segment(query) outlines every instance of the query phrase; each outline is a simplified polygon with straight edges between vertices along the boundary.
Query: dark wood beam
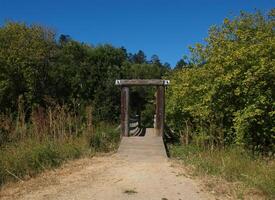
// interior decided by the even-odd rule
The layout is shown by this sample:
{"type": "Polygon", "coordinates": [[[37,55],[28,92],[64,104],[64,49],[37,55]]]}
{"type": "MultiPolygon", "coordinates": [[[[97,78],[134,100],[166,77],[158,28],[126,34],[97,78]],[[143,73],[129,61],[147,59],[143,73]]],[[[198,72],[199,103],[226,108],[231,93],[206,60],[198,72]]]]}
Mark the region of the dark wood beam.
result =
{"type": "Polygon", "coordinates": [[[121,94],[121,134],[124,136],[129,136],[129,88],[127,87],[122,87],[121,94]]]}
{"type": "Polygon", "coordinates": [[[115,84],[117,85],[124,86],[144,86],[148,85],[151,86],[149,85],[156,86],[167,85],[171,82],[169,80],[155,79],[122,79],[120,80],[116,80],[115,84]]]}
{"type": "Polygon", "coordinates": [[[156,102],[156,131],[157,135],[162,136],[163,136],[164,130],[164,125],[165,107],[165,90],[164,86],[159,86],[157,87],[156,102]]]}

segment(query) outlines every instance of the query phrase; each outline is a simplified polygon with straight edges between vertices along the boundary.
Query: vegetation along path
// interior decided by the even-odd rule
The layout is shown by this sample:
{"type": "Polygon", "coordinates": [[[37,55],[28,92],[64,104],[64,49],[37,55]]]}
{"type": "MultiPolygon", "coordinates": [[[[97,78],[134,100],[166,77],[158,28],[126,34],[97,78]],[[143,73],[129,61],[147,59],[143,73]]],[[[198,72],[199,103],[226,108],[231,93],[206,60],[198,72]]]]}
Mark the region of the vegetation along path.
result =
{"type": "Polygon", "coordinates": [[[86,158],[70,162],[60,169],[44,173],[37,177],[23,183],[14,184],[4,188],[0,197],[3,199],[80,199],[94,199],[98,200],[121,199],[130,199],[163,200],[167,199],[172,200],[189,199],[187,200],[200,199],[212,199],[212,197],[201,189],[199,184],[196,181],[181,175],[185,173],[182,168],[177,168],[166,156],[162,138],[154,135],[154,129],[147,129],[146,137],[137,137],[123,138],[119,149],[117,153],[109,156],[95,157],[91,159],[86,158]]]}

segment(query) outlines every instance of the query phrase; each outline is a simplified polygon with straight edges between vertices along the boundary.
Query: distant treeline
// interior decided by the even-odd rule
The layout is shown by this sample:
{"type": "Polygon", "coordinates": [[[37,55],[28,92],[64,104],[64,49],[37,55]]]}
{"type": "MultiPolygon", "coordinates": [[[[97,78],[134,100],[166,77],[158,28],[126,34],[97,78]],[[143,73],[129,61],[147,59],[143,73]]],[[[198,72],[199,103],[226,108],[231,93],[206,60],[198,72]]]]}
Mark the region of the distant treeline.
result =
{"type": "MultiPolygon", "coordinates": [[[[153,55],[151,59],[147,59],[145,53],[141,50],[134,54],[128,53],[124,47],[118,48],[111,45],[104,45],[94,46],[76,41],[67,35],[61,35],[58,39],[55,32],[48,28],[38,25],[27,25],[23,23],[18,23],[8,22],[0,28],[0,109],[1,113],[16,113],[18,109],[18,102],[19,96],[24,103],[24,109],[26,113],[30,113],[34,107],[46,107],[57,103],[70,105],[70,107],[92,105],[93,109],[93,116],[95,120],[115,121],[119,118],[120,94],[119,88],[114,85],[116,79],[129,78],[160,78],[171,69],[168,63],[161,63],[157,55],[153,55]]],[[[144,90],[140,89],[143,93],[139,92],[139,98],[143,100],[143,108],[146,102],[145,99],[149,94],[144,90]]]]}

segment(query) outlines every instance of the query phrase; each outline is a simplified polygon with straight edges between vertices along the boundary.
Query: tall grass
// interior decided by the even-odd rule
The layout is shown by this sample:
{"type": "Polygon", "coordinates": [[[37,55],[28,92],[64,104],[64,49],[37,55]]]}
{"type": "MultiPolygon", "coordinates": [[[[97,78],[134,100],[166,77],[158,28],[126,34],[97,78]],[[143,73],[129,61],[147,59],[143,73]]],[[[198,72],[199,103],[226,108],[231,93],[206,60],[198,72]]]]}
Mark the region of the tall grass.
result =
{"type": "Polygon", "coordinates": [[[115,150],[118,146],[120,139],[120,134],[118,129],[115,129],[114,125],[112,125],[104,123],[100,123],[100,124],[96,126],[93,132],[90,132],[89,136],[88,134],[88,139],[90,147],[95,151],[107,152],[115,150]]]}
{"type": "Polygon", "coordinates": [[[114,131],[114,126],[108,125],[103,123],[95,125],[93,123],[91,106],[81,109],[71,109],[65,105],[53,104],[46,109],[41,107],[34,108],[27,118],[23,108],[24,103],[19,99],[17,116],[15,118],[12,114],[0,115],[0,186],[8,181],[15,180],[21,180],[27,177],[32,176],[46,169],[60,166],[65,161],[69,159],[79,158],[83,155],[91,154],[97,151],[102,151],[106,152],[115,149],[119,140],[119,135],[118,131],[114,131]]]}
{"type": "Polygon", "coordinates": [[[221,177],[225,179],[230,182],[241,182],[249,187],[256,188],[260,190],[269,198],[275,198],[275,164],[274,160],[255,155],[248,151],[242,148],[238,147],[229,147],[217,149],[209,149],[201,147],[197,145],[189,144],[191,145],[174,145],[170,146],[170,152],[171,156],[182,160],[185,164],[194,166],[195,168],[194,173],[198,175],[207,174],[221,177]]]}
{"type": "Polygon", "coordinates": [[[81,156],[86,152],[87,152],[87,148],[79,137],[78,139],[64,142],[55,142],[50,140],[46,140],[42,142],[30,139],[20,142],[8,145],[1,149],[0,154],[0,185],[12,180],[21,180],[27,177],[31,177],[44,170],[47,169],[60,166],[63,162],[69,159],[79,158],[81,156]]]}
{"type": "Polygon", "coordinates": [[[23,102],[19,101],[17,115],[14,120],[11,113],[7,115],[1,114],[0,117],[0,130],[1,135],[0,144],[1,146],[11,142],[15,142],[20,141],[27,139],[32,139],[38,141],[42,141],[46,139],[50,139],[54,141],[62,141],[73,138],[85,133],[85,131],[91,131],[86,128],[92,126],[91,121],[86,120],[86,116],[92,115],[88,113],[81,113],[81,110],[73,110],[69,109],[66,105],[61,105],[57,104],[50,107],[46,109],[42,107],[33,108],[28,120],[26,120],[26,114],[23,108],[23,102]]]}

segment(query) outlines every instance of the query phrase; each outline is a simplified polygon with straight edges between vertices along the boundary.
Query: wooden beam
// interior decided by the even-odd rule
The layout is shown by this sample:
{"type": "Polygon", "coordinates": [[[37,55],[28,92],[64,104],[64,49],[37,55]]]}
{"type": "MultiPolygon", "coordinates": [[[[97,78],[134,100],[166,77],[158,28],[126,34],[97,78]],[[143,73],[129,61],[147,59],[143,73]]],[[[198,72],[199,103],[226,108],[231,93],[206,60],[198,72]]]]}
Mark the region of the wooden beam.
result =
{"type": "Polygon", "coordinates": [[[167,85],[171,82],[169,80],[155,79],[122,79],[120,80],[116,80],[115,84],[117,85],[124,86],[144,86],[148,85],[157,86],[163,85],[167,85]]]}
{"type": "Polygon", "coordinates": [[[121,92],[121,134],[124,136],[129,136],[129,88],[127,87],[122,87],[121,92]]]}
{"type": "Polygon", "coordinates": [[[164,130],[164,124],[165,106],[165,97],[164,99],[165,94],[165,90],[164,86],[159,86],[157,87],[156,104],[156,131],[157,135],[162,136],[163,136],[164,130]]]}

